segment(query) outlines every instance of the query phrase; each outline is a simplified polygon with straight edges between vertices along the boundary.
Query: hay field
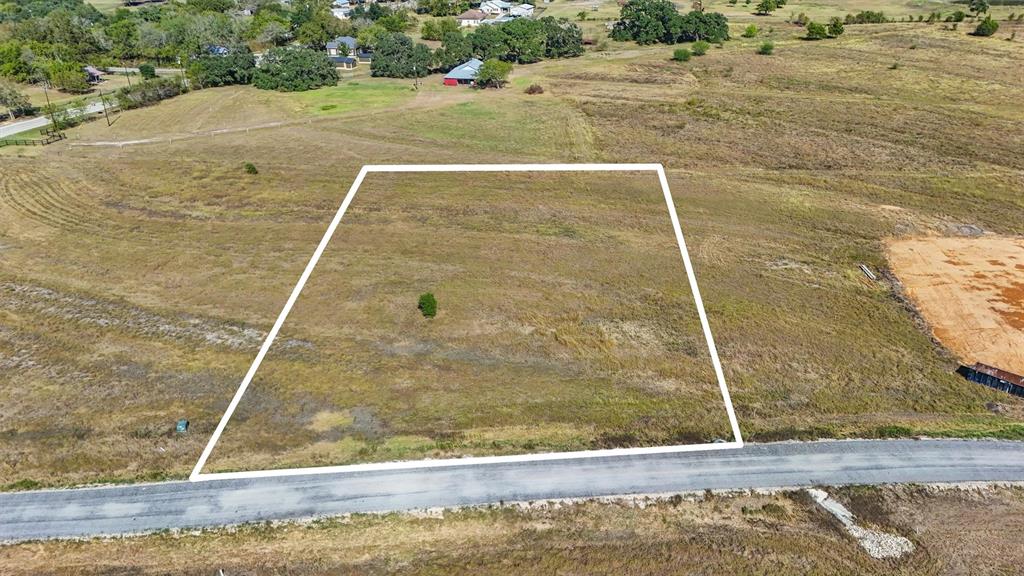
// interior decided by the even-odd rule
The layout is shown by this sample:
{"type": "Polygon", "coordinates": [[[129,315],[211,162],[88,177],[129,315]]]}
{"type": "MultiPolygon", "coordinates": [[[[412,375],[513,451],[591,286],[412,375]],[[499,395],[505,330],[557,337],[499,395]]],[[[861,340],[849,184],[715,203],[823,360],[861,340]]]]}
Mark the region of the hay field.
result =
{"type": "Polygon", "coordinates": [[[894,241],[888,246],[889,256],[895,273],[939,340],[966,364],[979,361],[1017,373],[1024,373],[1024,238],[991,236],[976,238],[911,238],[894,241]]]}
{"type": "Polygon", "coordinates": [[[300,524],[242,526],[236,529],[69,542],[26,543],[0,548],[0,564],[12,575],[179,575],[236,574],[340,575],[533,574],[582,573],[600,575],[693,574],[696,565],[711,573],[750,576],[770,574],[831,574],[903,576],[1001,575],[1017,573],[1024,558],[1017,529],[1024,520],[1024,491],[1016,487],[961,488],[916,487],[853,487],[828,490],[857,516],[858,522],[912,539],[916,550],[898,560],[874,560],[804,492],[689,496],[655,500],[640,498],[606,502],[540,504],[377,516],[360,515],[300,524]]]}
{"type": "MultiPolygon", "coordinates": [[[[955,358],[936,343],[892,281],[885,280],[887,238],[916,235],[956,236],[969,225],[1007,236],[1024,234],[1024,108],[1024,81],[1019,72],[1024,42],[980,38],[925,25],[850,26],[839,40],[811,43],[776,17],[774,57],[753,54],[761,39],[737,39],[685,64],[670,62],[671,47],[616,44],[576,60],[517,67],[511,87],[502,91],[474,92],[441,87],[439,77],[372,109],[325,114],[299,97],[232,88],[204,91],[121,116],[112,129],[96,121],[69,132],[70,141],[43,148],[0,151],[0,372],[0,484],[13,487],[187,475],[358,169],[365,163],[548,162],[664,162],[740,420],[747,439],[914,435],[1023,437],[1024,402],[955,377],[955,358]],[[165,137],[182,139],[139,145],[80,145],[165,137]],[[869,283],[856,268],[861,262],[883,273],[883,282],[869,283]],[[184,416],[193,422],[188,435],[173,435],[173,421],[184,416]],[[244,128],[267,120],[291,123],[246,133],[244,128]],[[521,88],[536,81],[546,94],[527,97],[521,88]],[[255,162],[260,174],[245,174],[242,163],[255,162]],[[200,131],[243,128],[210,137],[200,131]]],[[[297,387],[248,398],[285,419],[250,442],[266,448],[295,446],[287,435],[330,439],[347,405],[327,406],[316,431],[308,418],[320,412],[297,387]]],[[[450,446],[449,426],[427,436],[438,450],[450,446]]],[[[522,446],[543,435],[503,438],[522,446]]],[[[695,419],[701,437],[717,432],[695,419]]]]}

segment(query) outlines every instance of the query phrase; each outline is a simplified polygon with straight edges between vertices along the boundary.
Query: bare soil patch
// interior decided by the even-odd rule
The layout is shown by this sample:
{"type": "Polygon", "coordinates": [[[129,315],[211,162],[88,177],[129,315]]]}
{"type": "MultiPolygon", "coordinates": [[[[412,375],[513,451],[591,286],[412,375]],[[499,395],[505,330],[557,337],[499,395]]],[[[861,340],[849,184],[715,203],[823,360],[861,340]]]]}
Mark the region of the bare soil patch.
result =
{"type": "Polygon", "coordinates": [[[1024,373],[1024,239],[1015,237],[987,236],[976,238],[916,238],[889,242],[888,251],[891,264],[908,293],[931,326],[936,337],[964,362],[980,361],[1018,373],[1024,373]]]}

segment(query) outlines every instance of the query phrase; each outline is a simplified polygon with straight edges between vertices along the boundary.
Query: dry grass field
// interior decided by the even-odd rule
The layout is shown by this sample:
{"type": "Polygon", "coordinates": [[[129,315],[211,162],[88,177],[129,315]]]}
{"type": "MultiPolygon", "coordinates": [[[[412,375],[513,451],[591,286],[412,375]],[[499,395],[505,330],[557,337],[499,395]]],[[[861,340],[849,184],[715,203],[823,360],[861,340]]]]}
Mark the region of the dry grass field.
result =
{"type": "Polygon", "coordinates": [[[828,575],[876,575],[915,576],[1016,574],[1024,559],[1018,529],[1024,519],[1024,492],[1019,488],[948,489],[908,487],[904,488],[850,488],[830,490],[865,525],[906,536],[915,544],[914,552],[898,560],[872,560],[833,519],[802,492],[623,501],[462,510],[420,515],[355,516],[296,525],[242,527],[232,531],[224,530],[78,542],[27,543],[0,548],[0,563],[10,575],[209,575],[223,569],[225,575],[371,575],[550,574],[639,575],[643,574],[828,575]]]}
{"type": "MultiPolygon", "coordinates": [[[[121,115],[112,128],[95,121],[69,132],[69,141],[42,148],[0,150],[0,454],[0,485],[14,487],[184,476],[198,456],[361,164],[374,163],[537,162],[664,162],[743,430],[748,439],[915,435],[1024,437],[1024,402],[959,379],[954,357],[939,345],[889,277],[884,243],[893,236],[958,236],[968,225],[1011,237],[1024,232],[1024,78],[1020,73],[1024,41],[1006,42],[1012,25],[987,40],[925,24],[851,26],[841,39],[806,43],[781,15],[763,20],[777,46],[773,57],[753,53],[763,38],[734,40],[684,64],[670,62],[671,47],[612,43],[579,59],[517,67],[509,89],[483,92],[446,88],[433,76],[414,94],[407,83],[368,81],[303,95],[271,94],[248,88],[215,88],[121,115]],[[354,88],[376,93],[367,110],[339,94],[354,88]],[[856,268],[862,263],[882,273],[882,282],[869,282],[856,268]],[[191,432],[173,435],[174,420],[190,418],[191,432]],[[545,95],[527,96],[521,90],[531,82],[544,85],[545,95]],[[259,175],[245,174],[244,162],[257,164],[259,175]]],[[[637,390],[610,377],[584,390],[581,376],[632,371],[628,362],[608,368],[613,356],[592,358],[576,373],[573,343],[547,339],[531,354],[556,361],[549,374],[571,377],[577,409],[568,415],[540,370],[530,375],[545,422],[521,421],[496,409],[500,398],[480,394],[450,407],[430,404],[430,394],[451,403],[451,389],[397,395],[399,381],[374,390],[372,419],[351,396],[382,378],[372,368],[416,368],[416,357],[394,353],[368,358],[372,346],[429,342],[443,353],[478,348],[455,372],[461,387],[473,374],[473,360],[495,356],[506,376],[524,377],[530,367],[507,362],[522,349],[499,350],[487,324],[476,342],[463,304],[487,297],[486,313],[496,316],[495,288],[463,284],[440,308],[458,315],[373,343],[345,334],[356,343],[279,360],[310,365],[316,378],[249,389],[250,417],[225,433],[225,441],[261,452],[224,466],[276,465],[377,456],[343,438],[346,427],[368,422],[391,438],[414,438],[391,453],[529,449],[593,444],[600,436],[579,422],[611,424],[604,430],[636,430],[640,408],[665,416],[660,423],[685,421],[687,439],[720,435],[721,411],[672,414],[671,408],[703,405],[703,398],[652,392],[617,422],[585,390],[605,390],[619,403],[637,390]],[[352,353],[363,373],[350,389],[324,387],[331,362],[352,353]]],[[[364,214],[363,234],[375,218],[393,218],[416,233],[435,229],[438,255],[466,249],[464,227],[487,214],[418,215],[419,198],[401,214],[364,214]]],[[[553,254],[550,268],[537,255],[542,246],[595,247],[534,223],[517,251],[531,249],[535,286],[554,286],[566,257],[553,254]]],[[[419,279],[402,274],[376,288],[405,307],[405,291],[442,277],[432,268],[419,279]]],[[[550,328],[591,339],[595,328],[582,313],[550,328]]],[[[557,305],[575,301],[552,289],[552,301],[527,300],[549,322],[557,305]]],[[[338,255],[338,265],[369,266],[383,257],[365,251],[338,255]]],[[[663,319],[655,305],[623,310],[623,319],[663,319]]],[[[413,321],[384,306],[359,312],[399,324],[413,321]]],[[[512,194],[492,181],[466,181],[449,191],[468,194],[477,186],[512,194]]],[[[650,427],[650,439],[659,441],[679,430],[673,423],[650,427]]],[[[501,318],[525,318],[531,311],[502,301],[501,318]]],[[[540,192],[565,193],[564,183],[528,182],[540,192]]],[[[541,214],[537,198],[515,208],[523,217],[541,214]]],[[[591,190],[619,202],[616,186],[597,183],[591,190]]],[[[325,289],[355,290],[340,274],[325,289]]],[[[611,262],[588,279],[623,272],[611,262]]],[[[615,230],[599,225],[588,233],[600,240],[615,230]]],[[[482,260],[451,263],[480,271],[482,260]]],[[[411,380],[441,381],[421,370],[411,380]]],[[[297,331],[296,342],[317,336],[297,331]]],[[[640,358],[658,360],[653,347],[640,358]]],[[[513,232],[495,229],[491,240],[513,232]]]]}
{"type": "Polygon", "coordinates": [[[1024,239],[1016,237],[982,237],[978,238],[910,238],[893,241],[888,248],[894,271],[903,283],[908,293],[941,342],[968,364],[979,361],[1018,373],[1024,373],[1024,239]]]}
{"type": "Polygon", "coordinates": [[[211,464],[211,470],[356,462],[459,455],[697,443],[732,437],[667,207],[655,173],[371,174],[364,182],[256,376],[211,464]],[[419,294],[431,291],[438,300],[437,317],[426,319],[417,308],[419,294]]]}

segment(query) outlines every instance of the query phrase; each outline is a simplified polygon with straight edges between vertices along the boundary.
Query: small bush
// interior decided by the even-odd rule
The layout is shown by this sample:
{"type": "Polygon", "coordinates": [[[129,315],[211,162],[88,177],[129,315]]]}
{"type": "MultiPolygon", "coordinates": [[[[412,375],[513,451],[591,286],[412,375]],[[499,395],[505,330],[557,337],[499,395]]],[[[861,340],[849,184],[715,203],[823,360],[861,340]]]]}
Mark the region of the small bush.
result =
{"type": "Polygon", "coordinates": [[[530,95],[543,94],[544,92],[543,87],[538,84],[532,84],[525,89],[525,93],[530,95]]]}
{"type": "Polygon", "coordinates": [[[418,305],[418,309],[420,310],[424,317],[431,318],[436,317],[437,307],[437,302],[435,297],[431,292],[420,294],[418,305]]]}
{"type": "Polygon", "coordinates": [[[834,38],[840,36],[844,33],[844,25],[842,19],[836,17],[831,18],[827,28],[828,35],[834,38]]]}
{"type": "Polygon", "coordinates": [[[759,31],[758,27],[753,24],[749,24],[745,29],[741,36],[745,38],[752,38],[756,37],[759,31]]]}
{"type": "Polygon", "coordinates": [[[900,64],[899,61],[894,61],[892,65],[888,68],[891,70],[896,70],[900,68],[900,64]]]}
{"type": "Polygon", "coordinates": [[[244,171],[248,174],[254,175],[258,174],[258,170],[254,164],[250,162],[246,162],[244,165],[244,171]]]}
{"type": "Polygon", "coordinates": [[[689,61],[692,55],[691,50],[684,48],[679,48],[674,51],[672,59],[678,62],[684,62],[689,61]]]}
{"type": "Polygon", "coordinates": [[[999,26],[998,22],[988,16],[977,25],[973,35],[981,37],[988,37],[993,35],[998,30],[999,26]]]}
{"type": "Polygon", "coordinates": [[[761,44],[757,50],[757,54],[764,55],[769,55],[773,54],[774,48],[774,43],[770,41],[766,41],[761,44]]]}
{"type": "Polygon", "coordinates": [[[701,56],[705,55],[710,47],[709,43],[705,41],[697,41],[692,44],[691,48],[693,55],[697,56],[701,56]]]}
{"type": "Polygon", "coordinates": [[[144,63],[139,66],[139,71],[142,78],[147,80],[156,78],[157,76],[155,68],[152,64],[148,63],[144,63]]]}
{"type": "Polygon", "coordinates": [[[827,28],[822,24],[814,22],[809,22],[807,25],[805,39],[810,40],[820,40],[828,37],[827,28]]]}

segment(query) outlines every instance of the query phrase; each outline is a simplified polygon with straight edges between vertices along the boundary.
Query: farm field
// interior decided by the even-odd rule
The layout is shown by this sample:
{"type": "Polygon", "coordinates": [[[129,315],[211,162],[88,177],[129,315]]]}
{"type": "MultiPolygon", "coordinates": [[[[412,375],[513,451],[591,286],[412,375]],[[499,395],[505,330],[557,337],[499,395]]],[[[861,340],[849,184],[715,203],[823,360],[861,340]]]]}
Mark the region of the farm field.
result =
{"type": "MultiPolygon", "coordinates": [[[[953,354],[938,344],[888,274],[887,241],[907,236],[957,237],[976,229],[1013,238],[1024,232],[1024,78],[1019,74],[1024,42],[1006,42],[1014,24],[987,40],[925,24],[851,25],[840,39],[807,43],[778,15],[762,20],[774,29],[755,39],[737,38],[687,63],[670,62],[672,47],[614,43],[576,59],[516,67],[510,88],[479,92],[446,88],[432,75],[418,92],[380,89],[370,110],[340,103],[345,86],[303,95],[269,93],[240,87],[200,91],[120,116],[112,128],[95,121],[69,131],[69,141],[38,149],[0,149],[0,451],[0,486],[14,488],[187,476],[357,171],[363,164],[493,162],[662,162],[666,167],[742,430],[748,440],[929,435],[1024,437],[1024,402],[960,379],[953,354]],[[754,50],[766,36],[777,43],[773,57],[757,56],[754,50]],[[189,434],[172,432],[178,418],[191,420],[189,434]],[[860,263],[880,273],[878,283],[863,278],[860,263]],[[545,87],[543,96],[522,93],[533,82],[545,87]],[[243,171],[246,161],[258,166],[258,175],[243,171]]],[[[222,465],[246,469],[271,461],[312,465],[325,452],[297,448],[330,441],[327,459],[348,458],[339,430],[358,420],[336,389],[298,395],[295,388],[252,387],[251,434],[223,439],[254,450],[222,465]]],[[[548,429],[516,430],[480,397],[482,420],[416,422],[397,405],[381,409],[421,455],[474,447],[474,429],[503,428],[489,443],[547,451],[555,437],[580,446],[581,437],[548,429]]],[[[720,432],[720,403],[709,413],[689,413],[689,436],[714,439],[720,432]]],[[[438,222],[445,250],[457,249],[458,213],[438,222]]],[[[650,394],[642,401],[672,407],[672,396],[650,394]]],[[[536,233],[534,242],[564,240],[536,233]]],[[[516,210],[537,209],[532,197],[516,210]]],[[[392,355],[381,362],[412,362],[392,355]]]]}
{"type": "Polygon", "coordinates": [[[979,361],[1017,373],[1024,373],[1024,240],[1017,237],[980,237],[976,238],[911,238],[894,241],[889,246],[890,260],[897,275],[939,340],[967,364],[979,361]]]}
{"type": "Polygon", "coordinates": [[[696,563],[716,572],[740,575],[779,574],[845,574],[919,576],[1012,574],[1024,561],[1016,529],[1024,519],[1024,494],[1019,487],[940,488],[942,487],[832,488],[829,492],[868,526],[910,538],[915,551],[896,560],[872,560],[827,512],[816,506],[806,493],[684,495],[656,500],[641,497],[606,502],[556,503],[383,515],[360,515],[300,524],[245,526],[234,529],[69,542],[26,543],[0,548],[0,561],[10,574],[103,575],[114,573],[204,575],[223,570],[225,574],[288,574],[298,576],[349,574],[493,574],[556,573],[584,569],[589,574],[692,574],[696,563]]]}

